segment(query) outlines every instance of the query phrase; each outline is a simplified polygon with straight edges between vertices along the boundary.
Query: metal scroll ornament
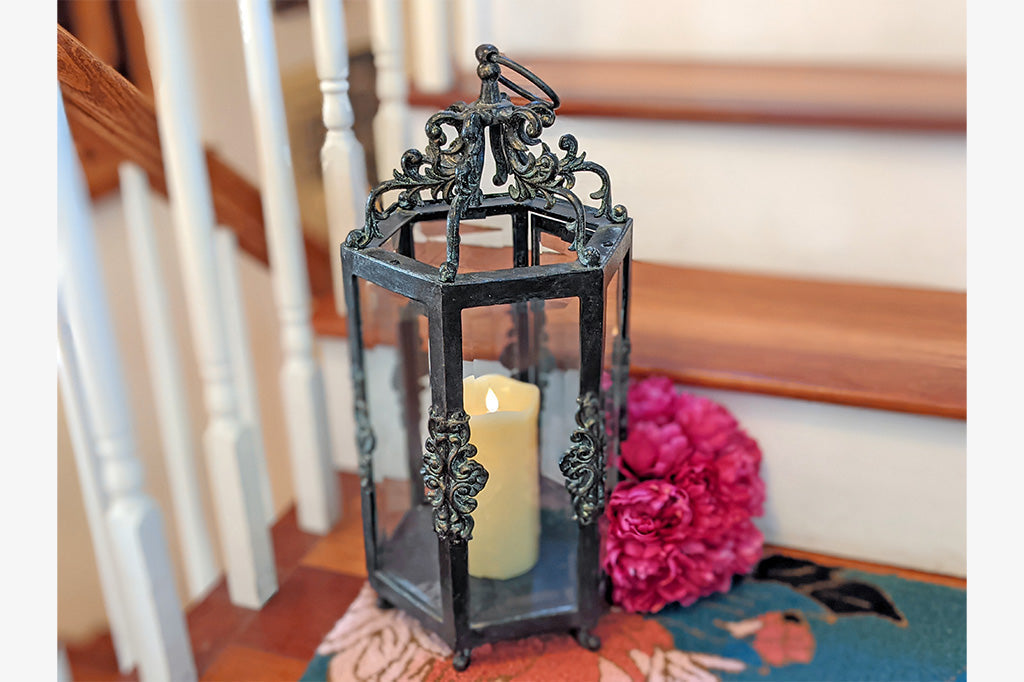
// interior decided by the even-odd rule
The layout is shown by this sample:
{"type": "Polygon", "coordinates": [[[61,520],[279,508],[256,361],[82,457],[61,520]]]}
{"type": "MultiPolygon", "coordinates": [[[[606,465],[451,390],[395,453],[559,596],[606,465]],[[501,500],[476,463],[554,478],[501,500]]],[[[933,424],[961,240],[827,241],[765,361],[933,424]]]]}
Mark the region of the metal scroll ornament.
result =
{"type": "Polygon", "coordinates": [[[357,364],[353,366],[354,402],[354,413],[357,432],[356,436],[358,451],[358,465],[361,487],[368,488],[372,485],[372,454],[376,443],[376,439],[370,421],[366,397],[365,376],[361,365],[357,364]]]}
{"type": "Polygon", "coordinates": [[[603,426],[603,412],[598,394],[593,391],[577,398],[578,406],[576,417],[577,428],[569,439],[573,444],[562,457],[559,463],[560,470],[566,480],[566,486],[571,496],[576,520],[583,526],[589,525],[597,520],[603,511],[605,472],[603,457],[605,446],[605,434],[603,426]]]}
{"type": "Polygon", "coordinates": [[[432,405],[428,417],[428,437],[425,444],[424,463],[421,471],[427,499],[433,507],[434,530],[440,539],[449,539],[457,542],[471,540],[474,523],[471,514],[477,507],[476,495],[484,488],[488,478],[488,472],[480,463],[472,459],[477,453],[476,447],[470,443],[469,416],[464,410],[457,410],[446,418],[432,405]]]}
{"type": "Polygon", "coordinates": [[[467,209],[479,205],[484,196],[480,186],[485,157],[485,131],[489,131],[490,145],[496,168],[492,181],[498,187],[508,186],[505,194],[518,203],[541,197],[550,209],[560,198],[571,205],[576,218],[565,227],[575,236],[570,249],[576,251],[580,264],[594,266],[600,257],[594,248],[584,248],[586,215],[582,201],[572,191],[578,172],[596,173],[602,184],[589,196],[600,202],[597,214],[615,223],[625,223],[628,217],[626,207],[612,204],[610,181],[607,171],[578,151],[577,138],[568,134],[561,136],[557,147],[565,153],[560,158],[539,137],[543,129],[553,125],[560,101],[554,91],[530,71],[499,53],[493,45],[481,45],[476,49],[477,73],[482,81],[480,97],[472,103],[458,102],[428,119],[425,128],[428,143],[425,152],[410,148],[401,158],[400,169],[393,170],[393,178],[380,183],[368,196],[364,226],[348,234],[347,246],[360,249],[383,237],[378,224],[399,209],[411,209],[424,204],[423,192],[448,204],[446,261],[439,269],[439,281],[453,282],[459,267],[459,225],[467,209]],[[548,100],[542,99],[501,75],[502,64],[540,88],[548,100]],[[499,83],[529,101],[523,105],[512,104],[507,94],[498,90],[499,83]],[[389,191],[399,191],[397,201],[383,208],[381,197],[389,191]],[[454,128],[459,134],[449,143],[444,126],[454,128]]]}

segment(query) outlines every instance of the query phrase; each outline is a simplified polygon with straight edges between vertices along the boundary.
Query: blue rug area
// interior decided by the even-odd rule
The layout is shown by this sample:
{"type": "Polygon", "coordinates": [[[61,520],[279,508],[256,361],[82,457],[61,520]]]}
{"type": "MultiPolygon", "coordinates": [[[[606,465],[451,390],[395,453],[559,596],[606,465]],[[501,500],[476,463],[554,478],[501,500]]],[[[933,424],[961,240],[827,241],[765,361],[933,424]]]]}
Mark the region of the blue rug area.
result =
{"type": "Polygon", "coordinates": [[[399,611],[378,611],[368,585],[325,639],[302,680],[530,680],[709,680],[904,681],[953,682],[966,679],[966,591],[925,582],[827,566],[783,555],[766,556],[751,575],[737,578],[729,593],[706,598],[689,607],[671,606],[652,616],[628,614],[615,609],[603,617],[596,632],[603,641],[599,652],[584,651],[567,635],[547,635],[475,649],[470,668],[462,674],[453,672],[447,647],[399,611]]]}
{"type": "Polygon", "coordinates": [[[764,558],[753,574],[738,580],[731,592],[707,598],[689,608],[673,606],[654,617],[671,632],[676,648],[683,651],[707,651],[746,663],[743,673],[721,674],[722,679],[793,680],[819,681],[824,680],[966,680],[966,591],[897,577],[823,566],[807,561],[776,555],[764,558]]]}

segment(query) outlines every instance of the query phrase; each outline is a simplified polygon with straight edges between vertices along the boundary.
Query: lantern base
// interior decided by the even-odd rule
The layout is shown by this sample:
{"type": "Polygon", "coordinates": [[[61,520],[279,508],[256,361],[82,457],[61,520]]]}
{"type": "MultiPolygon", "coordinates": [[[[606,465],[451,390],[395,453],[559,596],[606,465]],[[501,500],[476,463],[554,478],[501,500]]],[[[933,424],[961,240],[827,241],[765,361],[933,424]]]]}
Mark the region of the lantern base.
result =
{"type": "Polygon", "coordinates": [[[586,628],[581,628],[575,631],[575,637],[580,646],[590,651],[596,651],[600,649],[601,643],[600,638],[593,634],[586,628]]]}
{"type": "Polygon", "coordinates": [[[453,667],[456,671],[461,672],[467,669],[471,661],[471,649],[463,649],[455,653],[452,661],[453,667]]]}

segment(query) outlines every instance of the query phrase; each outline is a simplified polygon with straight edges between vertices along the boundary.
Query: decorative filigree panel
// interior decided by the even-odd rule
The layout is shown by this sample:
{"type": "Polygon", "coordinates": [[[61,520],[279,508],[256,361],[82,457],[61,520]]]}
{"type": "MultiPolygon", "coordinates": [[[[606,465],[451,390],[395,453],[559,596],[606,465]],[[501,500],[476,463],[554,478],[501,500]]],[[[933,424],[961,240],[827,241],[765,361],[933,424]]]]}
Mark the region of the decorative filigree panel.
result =
{"type": "Polygon", "coordinates": [[[603,511],[605,494],[604,485],[605,474],[604,465],[605,435],[603,424],[603,411],[598,393],[589,392],[579,397],[576,418],[577,427],[570,439],[572,444],[559,462],[560,469],[566,480],[566,486],[572,498],[575,518],[584,526],[594,523],[603,511]]]}
{"type": "Polygon", "coordinates": [[[373,477],[372,456],[376,443],[376,439],[370,421],[366,397],[365,376],[362,366],[356,363],[352,370],[354,402],[353,408],[356,425],[356,437],[358,452],[358,466],[361,486],[368,489],[372,484],[373,477]]]}
{"type": "Polygon", "coordinates": [[[445,418],[436,407],[431,406],[428,418],[428,433],[421,472],[428,499],[433,508],[434,529],[440,539],[449,539],[458,542],[467,541],[472,538],[473,521],[471,514],[477,507],[476,495],[484,488],[488,478],[488,472],[480,463],[474,460],[477,450],[470,442],[469,416],[464,410],[457,410],[445,418]]]}

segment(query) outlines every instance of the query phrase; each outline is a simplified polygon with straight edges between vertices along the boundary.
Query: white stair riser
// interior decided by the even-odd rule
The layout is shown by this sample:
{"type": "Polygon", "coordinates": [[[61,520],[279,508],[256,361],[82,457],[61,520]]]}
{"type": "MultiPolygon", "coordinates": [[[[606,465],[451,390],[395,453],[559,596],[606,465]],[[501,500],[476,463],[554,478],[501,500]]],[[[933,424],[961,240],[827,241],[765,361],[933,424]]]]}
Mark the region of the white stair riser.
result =
{"type": "MultiPolygon", "coordinates": [[[[574,133],[588,158],[608,168],[615,202],[625,204],[634,220],[635,259],[684,266],[954,290],[966,289],[966,141],[961,135],[911,134],[856,130],[560,117],[543,138],[554,148],[561,133],[574,133]]],[[[423,124],[434,111],[420,107],[410,111],[409,136],[415,146],[424,148],[423,124]]],[[[576,193],[583,198],[598,185],[590,174],[578,174],[576,193]]]]}

